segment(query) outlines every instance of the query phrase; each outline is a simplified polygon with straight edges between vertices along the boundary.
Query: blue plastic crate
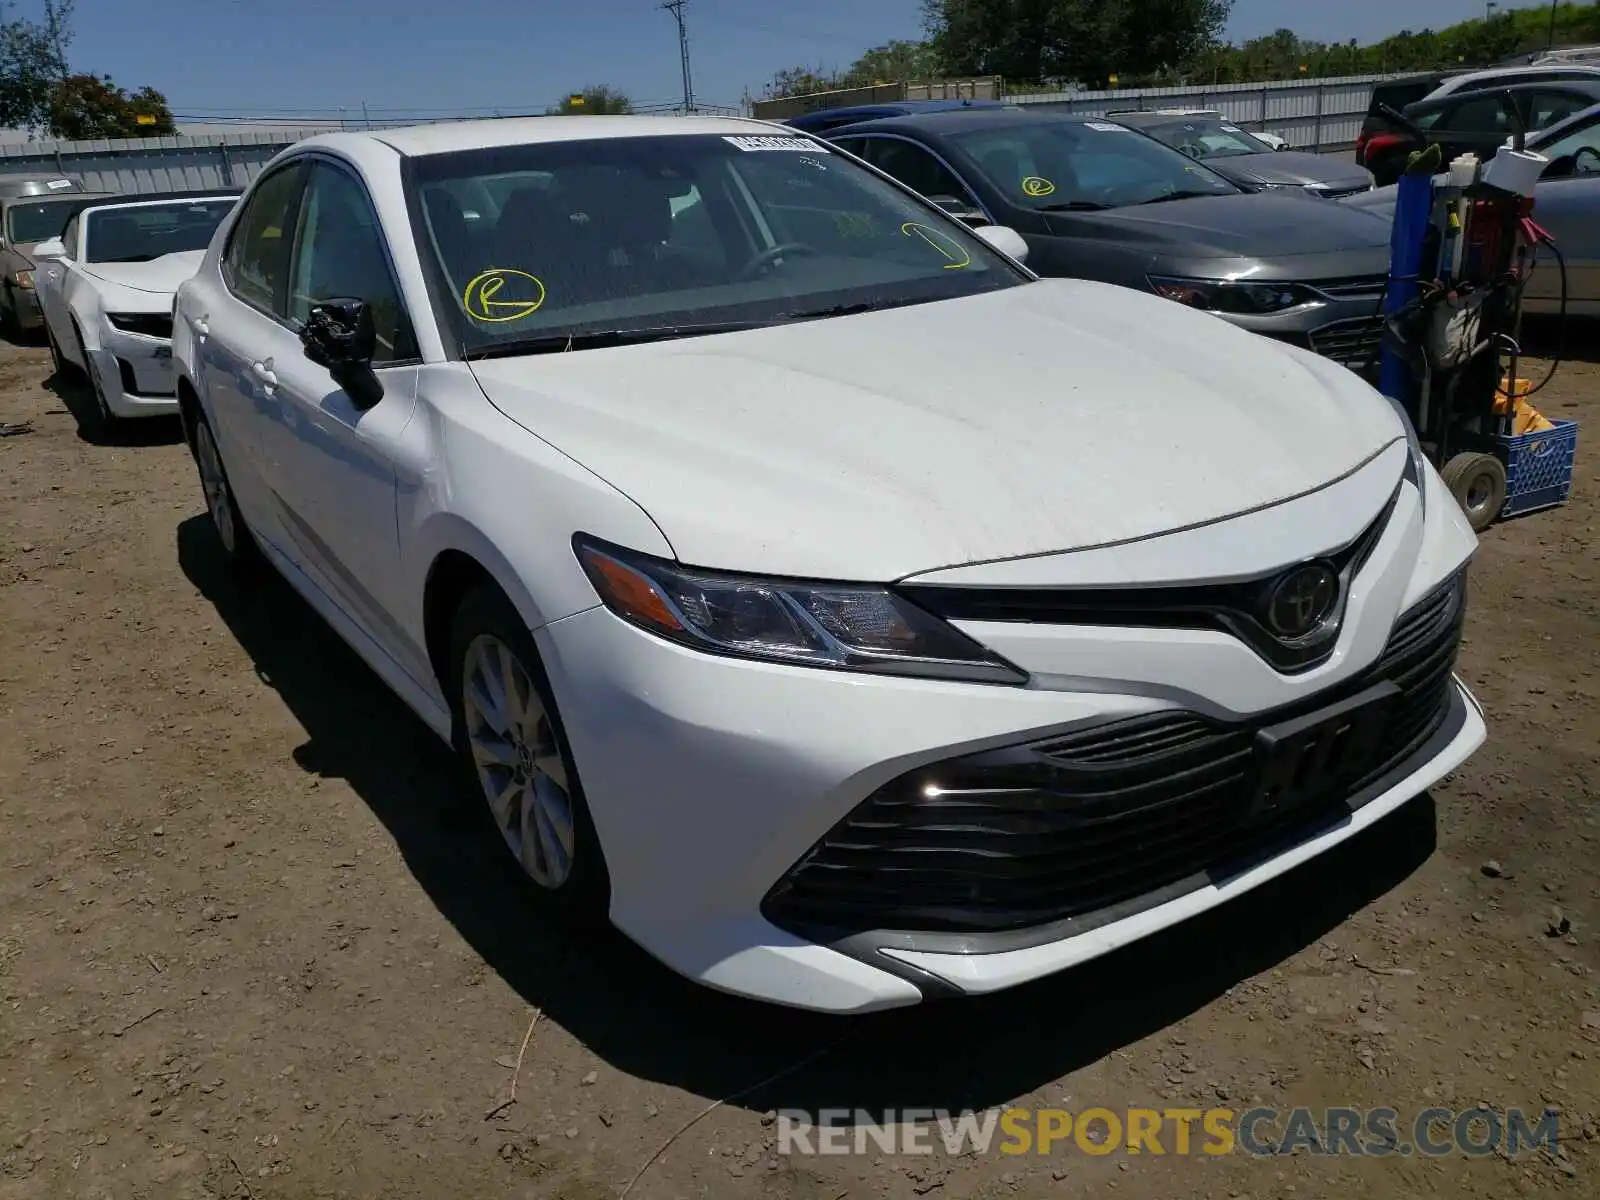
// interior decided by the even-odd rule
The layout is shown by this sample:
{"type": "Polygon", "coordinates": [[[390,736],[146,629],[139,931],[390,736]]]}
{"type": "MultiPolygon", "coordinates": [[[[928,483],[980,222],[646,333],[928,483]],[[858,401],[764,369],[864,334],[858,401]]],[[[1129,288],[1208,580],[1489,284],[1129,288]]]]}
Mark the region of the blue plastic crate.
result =
{"type": "Polygon", "coordinates": [[[1571,420],[1553,420],[1553,428],[1497,438],[1505,450],[1508,481],[1507,501],[1500,512],[1503,519],[1566,503],[1570,493],[1574,472],[1578,422],[1571,420]]]}

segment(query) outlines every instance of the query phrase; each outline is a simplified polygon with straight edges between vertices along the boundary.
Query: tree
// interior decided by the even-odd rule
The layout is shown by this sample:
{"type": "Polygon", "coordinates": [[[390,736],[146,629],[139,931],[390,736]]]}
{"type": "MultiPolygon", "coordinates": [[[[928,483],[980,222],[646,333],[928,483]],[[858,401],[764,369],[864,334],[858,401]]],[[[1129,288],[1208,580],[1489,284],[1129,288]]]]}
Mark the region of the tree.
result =
{"type": "Polygon", "coordinates": [[[772,99],[838,90],[846,85],[842,75],[823,67],[799,66],[778,71],[763,90],[766,97],[772,99]]]}
{"type": "Polygon", "coordinates": [[[12,0],[0,0],[0,128],[38,129],[47,125],[54,90],[67,73],[66,51],[71,39],[70,24],[73,0],[45,0],[43,22],[35,22],[12,16],[12,0]]]}
{"type": "Polygon", "coordinates": [[[148,86],[131,95],[114,83],[110,77],[79,74],[67,77],[56,86],[51,99],[47,124],[52,136],[66,140],[81,140],[103,138],[129,138],[169,135],[175,132],[175,126],[164,96],[148,86]]]}
{"type": "Polygon", "coordinates": [[[1231,0],[924,0],[924,17],[934,51],[953,74],[998,75],[1022,81],[1063,80],[1102,86],[1111,74],[1138,76],[1174,70],[1217,42],[1231,7],[1231,0]]]}
{"type": "Polygon", "coordinates": [[[634,110],[631,101],[626,94],[607,85],[591,85],[571,94],[549,112],[553,114],[578,115],[628,114],[634,110]]]}
{"type": "Polygon", "coordinates": [[[858,87],[905,81],[924,81],[939,77],[942,72],[942,65],[932,43],[894,40],[886,44],[869,49],[843,74],[844,87],[858,87]]]}

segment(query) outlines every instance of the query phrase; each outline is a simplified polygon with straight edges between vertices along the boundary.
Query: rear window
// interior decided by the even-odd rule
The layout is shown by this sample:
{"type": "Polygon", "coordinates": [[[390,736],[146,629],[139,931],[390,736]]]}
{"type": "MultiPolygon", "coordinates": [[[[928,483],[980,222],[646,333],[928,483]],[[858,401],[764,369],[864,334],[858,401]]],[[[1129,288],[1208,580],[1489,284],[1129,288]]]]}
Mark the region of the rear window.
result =
{"type": "Polygon", "coordinates": [[[1428,76],[1419,78],[1381,83],[1375,85],[1368,113],[1376,115],[1379,111],[1378,106],[1384,104],[1399,110],[1422,99],[1436,89],[1443,80],[1437,76],[1428,76]]]}

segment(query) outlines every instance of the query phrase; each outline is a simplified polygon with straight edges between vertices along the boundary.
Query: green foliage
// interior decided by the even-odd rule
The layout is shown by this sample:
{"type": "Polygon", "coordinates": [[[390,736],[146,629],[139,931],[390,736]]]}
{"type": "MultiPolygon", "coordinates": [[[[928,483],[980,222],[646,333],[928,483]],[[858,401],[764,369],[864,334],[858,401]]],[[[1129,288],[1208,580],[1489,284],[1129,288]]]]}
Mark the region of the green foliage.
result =
{"type": "Polygon", "coordinates": [[[49,109],[54,88],[67,74],[66,49],[70,41],[70,19],[73,0],[46,0],[43,22],[37,22],[15,17],[12,0],[0,0],[0,128],[37,129],[48,125],[49,109]]]}
{"type": "Polygon", "coordinates": [[[924,0],[924,18],[933,48],[953,75],[1000,75],[1009,80],[1060,80],[1102,87],[1113,73],[1125,83],[1128,77],[1174,71],[1217,42],[1231,7],[1231,0],[924,0]]]}
{"type": "Polygon", "coordinates": [[[866,51],[848,69],[837,71],[822,67],[798,66],[777,72],[763,92],[768,99],[905,81],[931,80],[944,74],[943,63],[931,42],[895,40],[866,51]]]}
{"type": "Polygon", "coordinates": [[[569,95],[558,105],[548,110],[549,114],[572,115],[590,115],[627,114],[633,111],[631,100],[626,94],[607,85],[591,85],[569,95]]]}
{"type": "Polygon", "coordinates": [[[55,85],[49,108],[47,125],[52,136],[67,140],[83,140],[105,138],[130,138],[169,135],[175,132],[173,119],[164,96],[148,86],[130,94],[113,83],[110,77],[81,74],[68,77],[55,85]]]}

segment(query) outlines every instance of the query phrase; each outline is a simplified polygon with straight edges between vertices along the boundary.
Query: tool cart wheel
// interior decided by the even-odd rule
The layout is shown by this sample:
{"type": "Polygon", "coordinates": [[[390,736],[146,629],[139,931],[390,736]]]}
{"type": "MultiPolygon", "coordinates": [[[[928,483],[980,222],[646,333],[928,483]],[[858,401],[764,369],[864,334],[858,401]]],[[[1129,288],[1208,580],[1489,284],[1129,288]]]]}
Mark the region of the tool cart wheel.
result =
{"type": "Polygon", "coordinates": [[[1494,455],[1485,453],[1462,453],[1451,458],[1440,472],[1442,480],[1461,506],[1472,528],[1479,533],[1496,520],[1507,498],[1508,484],[1505,465],[1494,455]]]}

